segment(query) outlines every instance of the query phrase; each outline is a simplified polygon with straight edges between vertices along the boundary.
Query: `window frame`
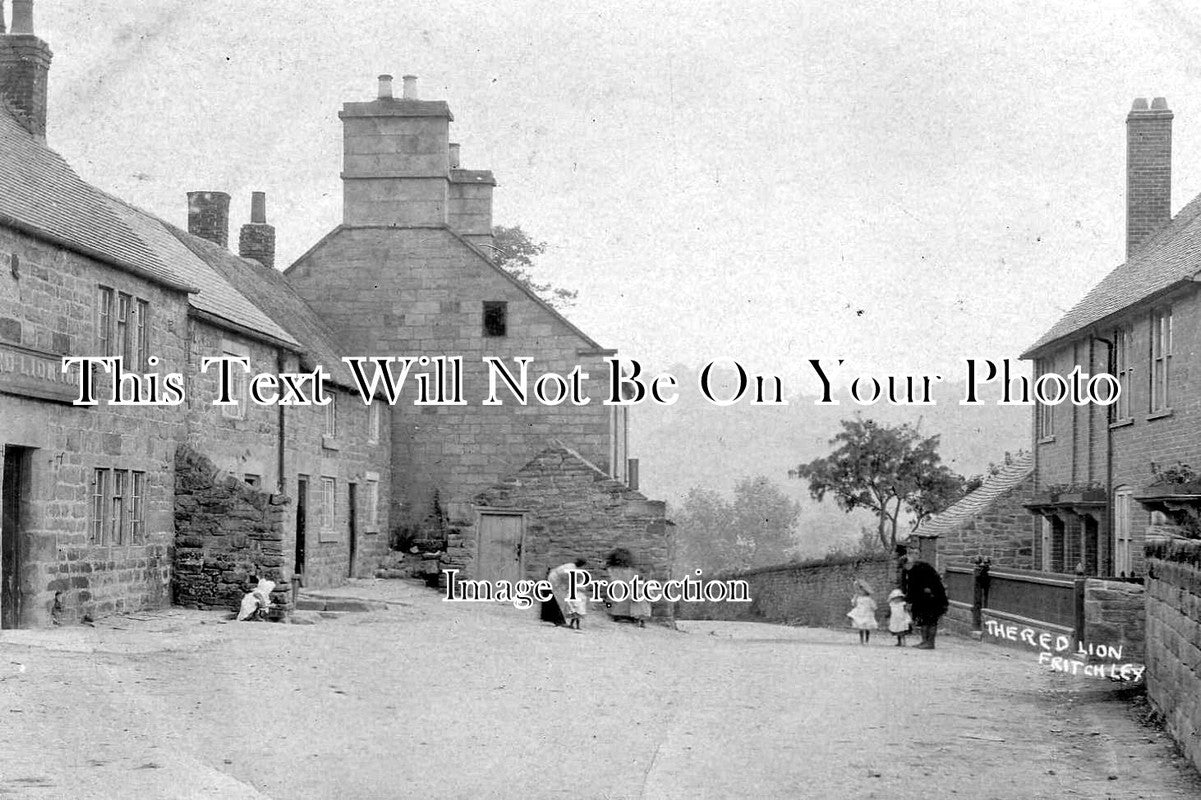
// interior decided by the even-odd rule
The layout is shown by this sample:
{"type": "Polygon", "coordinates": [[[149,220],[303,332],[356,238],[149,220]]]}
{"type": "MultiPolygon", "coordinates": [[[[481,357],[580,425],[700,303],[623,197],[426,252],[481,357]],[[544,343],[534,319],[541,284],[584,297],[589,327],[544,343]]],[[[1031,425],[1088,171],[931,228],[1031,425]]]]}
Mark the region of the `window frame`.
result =
{"type": "Polygon", "coordinates": [[[318,511],[318,541],[323,543],[328,542],[336,542],[340,540],[337,525],[337,478],[330,476],[320,476],[318,483],[320,494],[320,505],[318,511]]]}
{"type": "MultiPolygon", "coordinates": [[[[249,374],[243,371],[235,365],[231,365],[231,398],[235,404],[220,406],[222,416],[227,419],[238,420],[245,419],[248,400],[249,374]]],[[[228,339],[222,339],[221,346],[221,356],[243,358],[250,362],[250,351],[247,345],[228,339]]]]}
{"type": "Polygon", "coordinates": [[[146,543],[145,525],[147,473],[142,470],[108,467],[97,467],[93,469],[89,529],[89,544],[93,546],[106,547],[141,545],[146,543]]]}
{"type": "Polygon", "coordinates": [[[1173,329],[1172,306],[1166,306],[1152,310],[1150,317],[1149,366],[1149,405],[1148,410],[1152,415],[1171,411],[1171,370],[1173,329]]]}
{"type": "MultiPolygon", "coordinates": [[[[1038,406],[1038,439],[1041,441],[1053,439],[1055,434],[1055,404],[1040,402],[1038,406]]],[[[1049,372],[1049,364],[1047,360],[1039,360],[1036,379],[1049,372]]]]}
{"type": "Polygon", "coordinates": [[[1115,328],[1113,335],[1113,362],[1111,366],[1114,378],[1118,381],[1120,392],[1118,400],[1110,408],[1111,422],[1119,422],[1132,419],[1131,388],[1134,384],[1133,335],[1133,327],[1128,324],[1115,328]]]}

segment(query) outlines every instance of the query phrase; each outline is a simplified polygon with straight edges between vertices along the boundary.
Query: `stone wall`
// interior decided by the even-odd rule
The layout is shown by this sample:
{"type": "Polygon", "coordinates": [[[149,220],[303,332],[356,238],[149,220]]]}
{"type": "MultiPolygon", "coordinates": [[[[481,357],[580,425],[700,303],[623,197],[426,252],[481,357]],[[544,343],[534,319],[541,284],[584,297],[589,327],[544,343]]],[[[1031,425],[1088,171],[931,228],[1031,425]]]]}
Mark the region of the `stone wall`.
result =
{"type": "Polygon", "coordinates": [[[1145,658],[1146,594],[1143,584],[1130,583],[1089,578],[1085,585],[1085,623],[1084,638],[1085,642],[1122,648],[1123,660],[1141,663],[1145,658]]]}
{"type": "Polygon", "coordinates": [[[255,586],[254,576],[275,581],[278,586],[272,597],[275,605],[287,608],[291,600],[291,585],[285,582],[284,523],[288,497],[260,491],[216,467],[212,461],[188,447],[182,445],[176,452],[176,532],[172,586],[175,603],[186,607],[237,609],[244,594],[255,586]]]}
{"type": "Polygon", "coordinates": [[[896,585],[896,562],[887,555],[865,558],[843,558],[768,567],[719,576],[723,578],[740,578],[749,582],[751,603],[678,603],[677,618],[772,622],[819,627],[844,628],[850,626],[846,614],[852,609],[853,581],[861,578],[871,587],[878,606],[878,618],[883,629],[887,623],[887,596],[896,585]]]}
{"type": "MultiPolygon", "coordinates": [[[[548,569],[584,557],[594,578],[603,577],[605,560],[615,548],[627,548],[634,557],[636,570],[644,579],[663,580],[670,578],[672,538],[665,518],[665,503],[651,500],[608,476],[567,447],[560,445],[548,448],[506,480],[477,495],[473,504],[452,504],[446,566],[463,570],[469,577],[478,573],[480,548],[478,524],[481,512],[521,510],[525,529],[520,567],[523,578],[543,579],[548,569]]],[[[663,603],[655,606],[655,616],[671,616],[670,604],[663,603]]]]}
{"type": "Polygon", "coordinates": [[[1145,553],[1147,566],[1146,627],[1146,679],[1150,700],[1164,718],[1167,729],[1193,764],[1201,770],[1201,540],[1148,543],[1145,553]]]}

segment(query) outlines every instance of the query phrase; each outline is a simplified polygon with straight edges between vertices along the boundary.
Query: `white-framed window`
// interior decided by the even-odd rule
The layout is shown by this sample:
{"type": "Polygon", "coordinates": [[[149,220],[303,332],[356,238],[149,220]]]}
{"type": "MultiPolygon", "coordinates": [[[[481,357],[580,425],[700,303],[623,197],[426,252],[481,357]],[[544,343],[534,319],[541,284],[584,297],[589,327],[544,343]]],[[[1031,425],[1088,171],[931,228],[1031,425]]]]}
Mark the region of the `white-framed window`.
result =
{"type": "Polygon", "coordinates": [[[1132,573],[1133,565],[1132,518],[1132,504],[1133,488],[1124,486],[1115,489],[1113,501],[1114,535],[1114,552],[1113,575],[1120,577],[1129,577],[1132,573]]]}
{"type": "Polygon", "coordinates": [[[382,405],[377,402],[372,402],[368,407],[368,428],[367,435],[368,443],[373,444],[377,444],[380,440],[382,413],[382,405]]]}
{"type": "Polygon", "coordinates": [[[364,529],[369,532],[378,530],[379,526],[378,506],[379,502],[379,478],[377,473],[365,473],[364,510],[364,529]]]}
{"type": "Polygon", "coordinates": [[[319,533],[319,541],[325,542],[338,540],[336,525],[337,483],[335,478],[323,476],[320,480],[319,533]]]}
{"type": "Polygon", "coordinates": [[[149,325],[150,305],[148,301],[103,285],[97,285],[96,317],[95,317],[97,352],[103,356],[118,356],[122,358],[123,368],[131,372],[139,372],[147,369],[149,354],[149,325]]]}
{"type": "Polygon", "coordinates": [[[1170,409],[1170,384],[1173,328],[1171,307],[1152,311],[1151,318],[1150,365],[1150,412],[1156,412],[1170,409]]]}
{"type": "Polygon", "coordinates": [[[91,532],[90,540],[92,544],[101,545],[106,544],[106,498],[108,494],[108,483],[110,470],[99,468],[94,470],[92,486],[92,509],[91,532]]]}
{"type": "Polygon", "coordinates": [[[1134,366],[1132,357],[1133,333],[1131,327],[1125,326],[1115,330],[1113,335],[1114,347],[1114,376],[1117,380],[1120,387],[1120,395],[1116,403],[1111,406],[1111,412],[1114,420],[1125,420],[1131,417],[1130,396],[1134,366]]]}
{"type": "MultiPolygon", "coordinates": [[[[1039,438],[1045,439],[1054,436],[1054,429],[1055,405],[1048,403],[1039,403],[1039,410],[1038,422],[1039,432],[1039,438]]],[[[1050,371],[1050,364],[1046,361],[1039,361],[1037,372],[1040,377],[1050,371]]]]}
{"type": "MultiPolygon", "coordinates": [[[[236,363],[230,365],[231,381],[231,390],[230,397],[236,405],[221,405],[221,416],[232,419],[244,419],[248,398],[248,374],[236,363]]],[[[229,340],[222,340],[222,355],[228,357],[239,357],[249,359],[249,350],[245,345],[229,340]]]]}
{"type": "Polygon", "coordinates": [[[329,402],[325,407],[325,435],[332,438],[337,436],[337,394],[332,392],[328,396],[329,402]]]}

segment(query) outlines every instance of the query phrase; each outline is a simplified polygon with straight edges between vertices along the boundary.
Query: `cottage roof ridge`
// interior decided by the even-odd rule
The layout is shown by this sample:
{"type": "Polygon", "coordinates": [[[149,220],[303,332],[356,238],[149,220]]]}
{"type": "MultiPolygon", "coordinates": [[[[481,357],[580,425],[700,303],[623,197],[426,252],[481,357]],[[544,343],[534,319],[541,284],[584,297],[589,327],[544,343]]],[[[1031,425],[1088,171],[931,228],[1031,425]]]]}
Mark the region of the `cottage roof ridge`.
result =
{"type": "Polygon", "coordinates": [[[175,290],[190,293],[199,290],[163,263],[149,245],[123,222],[108,204],[106,193],[81,178],[62,156],[32,134],[14,115],[8,103],[0,105],[0,217],[12,226],[57,245],[175,290]]]}
{"type": "Polygon", "coordinates": [[[988,476],[979,487],[943,511],[926,519],[912,535],[922,538],[936,537],[976,516],[983,511],[998,497],[1018,485],[1033,472],[1033,453],[1023,452],[1014,457],[1012,462],[1001,467],[996,474],[988,476]]]}
{"type": "Polygon", "coordinates": [[[1155,233],[1127,260],[1115,267],[1033,344],[1020,356],[1025,359],[1035,358],[1051,345],[1100,323],[1134,305],[1154,298],[1194,279],[1201,271],[1201,193],[1187,204],[1165,225],[1155,233]]]}

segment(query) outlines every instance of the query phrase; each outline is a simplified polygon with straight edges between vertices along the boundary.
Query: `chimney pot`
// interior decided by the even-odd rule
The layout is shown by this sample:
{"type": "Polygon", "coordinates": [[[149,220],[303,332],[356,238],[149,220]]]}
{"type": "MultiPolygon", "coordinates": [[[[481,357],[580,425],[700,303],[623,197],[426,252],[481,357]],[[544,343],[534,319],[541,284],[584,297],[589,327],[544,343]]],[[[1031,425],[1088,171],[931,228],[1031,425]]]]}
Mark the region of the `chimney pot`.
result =
{"type": "Polygon", "coordinates": [[[1166,98],[1162,97],[1155,97],[1151,104],[1151,110],[1160,110],[1164,111],[1168,110],[1166,98]]]}
{"type": "Polygon", "coordinates": [[[460,143],[449,143],[449,165],[451,169],[458,169],[460,166],[460,143]]]}
{"type": "Polygon", "coordinates": [[[251,223],[265,224],[267,222],[266,217],[266,192],[256,191],[252,192],[251,211],[251,223]]]}
{"type": "Polygon", "coordinates": [[[11,33],[15,35],[34,35],[33,18],[33,0],[13,0],[12,7],[12,18],[11,33]]]}
{"type": "Polygon", "coordinates": [[[378,99],[393,99],[393,90],[392,86],[393,76],[384,74],[379,76],[378,99]]]}
{"type": "Polygon", "coordinates": [[[410,100],[414,100],[418,99],[417,86],[417,76],[411,75],[405,75],[403,78],[403,99],[410,100]]]}
{"type": "Polygon", "coordinates": [[[230,196],[224,192],[204,191],[188,192],[188,232],[216,243],[225,248],[228,244],[228,215],[230,196]]]}
{"type": "Polygon", "coordinates": [[[1136,98],[1133,102],[1132,107],[1132,111],[1144,111],[1148,109],[1148,104],[1146,98],[1136,98]]]}

